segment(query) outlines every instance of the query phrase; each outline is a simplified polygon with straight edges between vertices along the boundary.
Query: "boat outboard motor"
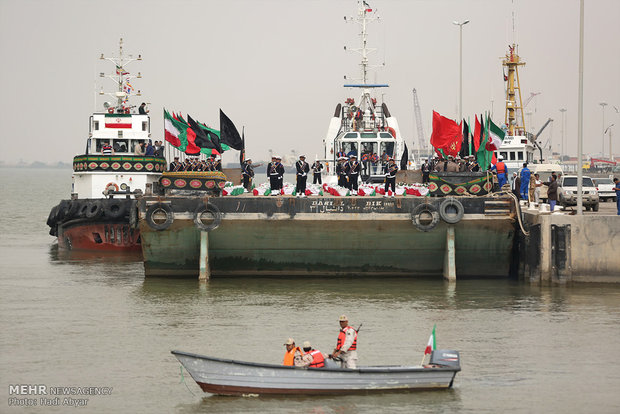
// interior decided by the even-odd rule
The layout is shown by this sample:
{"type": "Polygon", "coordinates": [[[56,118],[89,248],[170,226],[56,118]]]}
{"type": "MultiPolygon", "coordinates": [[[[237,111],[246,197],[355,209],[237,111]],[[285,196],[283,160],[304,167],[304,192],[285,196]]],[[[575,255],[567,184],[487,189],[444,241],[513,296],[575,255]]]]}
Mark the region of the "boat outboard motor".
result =
{"type": "Polygon", "coordinates": [[[436,350],[432,351],[429,363],[435,365],[448,366],[446,367],[459,368],[460,370],[460,356],[458,351],[448,350],[436,350]]]}

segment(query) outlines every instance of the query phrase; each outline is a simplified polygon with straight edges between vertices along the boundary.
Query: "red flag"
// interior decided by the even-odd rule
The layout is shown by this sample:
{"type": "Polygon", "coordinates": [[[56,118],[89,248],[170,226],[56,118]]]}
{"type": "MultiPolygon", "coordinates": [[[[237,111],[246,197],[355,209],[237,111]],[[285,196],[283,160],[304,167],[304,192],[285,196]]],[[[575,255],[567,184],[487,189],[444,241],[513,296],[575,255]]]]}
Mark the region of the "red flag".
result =
{"type": "Polygon", "coordinates": [[[435,111],[433,111],[433,129],[430,142],[433,147],[438,150],[441,149],[447,155],[458,156],[462,143],[462,133],[461,124],[457,124],[456,122],[441,115],[435,111]]]}
{"type": "Polygon", "coordinates": [[[474,141],[473,139],[474,145],[474,149],[477,154],[478,151],[480,146],[480,142],[482,133],[482,127],[476,115],[475,118],[474,141]]]}

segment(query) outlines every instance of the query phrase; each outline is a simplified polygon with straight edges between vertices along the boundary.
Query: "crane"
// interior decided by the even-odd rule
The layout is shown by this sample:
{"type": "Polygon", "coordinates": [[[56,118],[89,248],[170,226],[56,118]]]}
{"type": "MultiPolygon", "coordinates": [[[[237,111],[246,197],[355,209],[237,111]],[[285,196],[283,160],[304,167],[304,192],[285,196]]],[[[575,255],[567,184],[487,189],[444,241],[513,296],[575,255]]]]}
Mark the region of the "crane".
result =
{"type": "Polygon", "coordinates": [[[534,93],[530,93],[530,95],[527,99],[523,107],[525,108],[531,102],[534,97],[541,94],[541,92],[538,92],[534,93]]]}
{"type": "Polygon", "coordinates": [[[422,149],[426,149],[426,143],[422,121],[421,111],[418,98],[416,89],[414,87],[413,94],[414,114],[417,128],[418,138],[418,151],[419,153],[422,149]]]}

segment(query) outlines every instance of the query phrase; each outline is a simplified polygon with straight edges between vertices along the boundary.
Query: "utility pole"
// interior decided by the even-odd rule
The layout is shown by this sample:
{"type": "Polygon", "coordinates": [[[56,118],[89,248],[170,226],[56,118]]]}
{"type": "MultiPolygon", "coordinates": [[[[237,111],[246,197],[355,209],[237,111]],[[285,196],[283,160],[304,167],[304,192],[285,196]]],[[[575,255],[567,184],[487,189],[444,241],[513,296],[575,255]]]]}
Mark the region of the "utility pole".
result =
{"type": "Polygon", "coordinates": [[[559,111],[562,113],[562,117],[561,134],[562,139],[561,144],[561,158],[560,156],[561,162],[563,157],[565,157],[564,138],[565,140],[565,126],[564,128],[565,120],[565,113],[567,110],[566,108],[562,108],[559,111]]]}
{"type": "Polygon", "coordinates": [[[604,148],[605,128],[605,106],[609,105],[605,102],[600,102],[599,104],[602,108],[602,128],[603,134],[601,155],[603,158],[604,154],[604,148]]]}
{"type": "Polygon", "coordinates": [[[454,20],[453,24],[459,26],[459,112],[457,122],[462,122],[462,31],[463,25],[469,23],[469,20],[466,20],[460,23],[454,20]]]}

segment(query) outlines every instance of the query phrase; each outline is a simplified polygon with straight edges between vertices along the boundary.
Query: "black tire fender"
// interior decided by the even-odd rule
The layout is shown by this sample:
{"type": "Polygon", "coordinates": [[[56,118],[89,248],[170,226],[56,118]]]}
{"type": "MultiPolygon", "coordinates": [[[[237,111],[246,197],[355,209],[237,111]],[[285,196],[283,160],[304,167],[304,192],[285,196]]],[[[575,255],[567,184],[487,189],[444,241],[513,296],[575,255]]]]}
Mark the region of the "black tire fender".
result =
{"type": "Polygon", "coordinates": [[[103,212],[103,206],[101,201],[99,200],[92,200],[87,203],[87,208],[85,213],[85,217],[89,219],[96,219],[102,216],[103,212]]]}
{"type": "Polygon", "coordinates": [[[86,212],[88,211],[89,207],[89,203],[87,202],[83,202],[81,205],[76,217],[81,218],[87,217],[86,216],[86,212]]]}
{"type": "Polygon", "coordinates": [[[104,213],[107,218],[115,219],[120,218],[125,216],[127,208],[126,207],[126,202],[123,200],[113,199],[109,199],[111,200],[107,200],[104,206],[104,213]]]}
{"type": "Polygon", "coordinates": [[[452,224],[456,224],[463,218],[464,214],[464,208],[461,202],[455,198],[449,197],[444,200],[440,205],[439,212],[441,218],[447,223],[452,224]]]}
{"type": "Polygon", "coordinates": [[[69,205],[69,200],[63,200],[59,203],[58,208],[56,214],[55,220],[58,224],[59,223],[63,221],[69,205]]]}
{"type": "Polygon", "coordinates": [[[55,227],[56,223],[56,218],[58,207],[59,206],[54,206],[50,211],[46,224],[51,227],[55,227]]]}
{"type": "Polygon", "coordinates": [[[82,203],[78,200],[70,200],[69,204],[68,205],[65,210],[65,220],[74,219],[72,218],[77,218],[80,210],[81,204],[82,203]]]}
{"type": "Polygon", "coordinates": [[[159,231],[167,229],[173,223],[174,219],[174,214],[170,205],[166,203],[157,203],[150,205],[146,212],[145,217],[147,224],[153,229],[159,231]],[[154,214],[160,212],[165,213],[166,217],[165,221],[161,223],[156,223],[153,219],[154,214]]]}
{"type": "Polygon", "coordinates": [[[433,204],[424,203],[417,206],[412,210],[411,215],[413,224],[420,230],[426,232],[432,230],[438,223],[440,218],[437,209],[433,204]],[[431,216],[431,221],[426,224],[422,222],[423,216],[426,216],[427,214],[431,216]]]}
{"type": "Polygon", "coordinates": [[[194,222],[197,228],[203,231],[209,232],[216,229],[220,225],[221,221],[221,213],[219,209],[213,204],[208,202],[206,206],[202,203],[194,210],[194,222]],[[209,212],[213,217],[213,222],[208,225],[202,222],[201,217],[204,212],[209,212]]]}

